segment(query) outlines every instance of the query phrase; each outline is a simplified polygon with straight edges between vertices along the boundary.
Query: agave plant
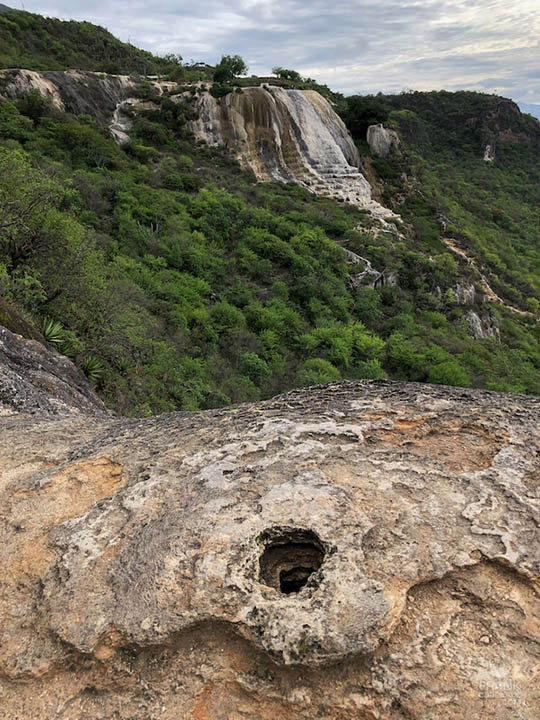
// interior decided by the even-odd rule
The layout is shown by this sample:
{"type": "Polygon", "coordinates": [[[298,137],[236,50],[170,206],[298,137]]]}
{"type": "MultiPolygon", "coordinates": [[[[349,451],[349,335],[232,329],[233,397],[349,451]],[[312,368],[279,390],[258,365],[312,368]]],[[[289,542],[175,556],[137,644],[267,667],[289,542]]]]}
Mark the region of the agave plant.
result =
{"type": "Polygon", "coordinates": [[[61,343],[57,345],[58,352],[67,357],[73,360],[76,356],[76,351],[72,343],[69,339],[65,339],[61,343]]]}
{"type": "Polygon", "coordinates": [[[101,378],[105,369],[103,362],[101,359],[95,356],[88,356],[85,360],[82,365],[82,369],[89,379],[96,382],[101,378]]]}
{"type": "Polygon", "coordinates": [[[60,345],[64,340],[64,332],[60,323],[50,318],[46,318],[43,323],[42,328],[42,335],[48,343],[55,345],[60,345]]]}

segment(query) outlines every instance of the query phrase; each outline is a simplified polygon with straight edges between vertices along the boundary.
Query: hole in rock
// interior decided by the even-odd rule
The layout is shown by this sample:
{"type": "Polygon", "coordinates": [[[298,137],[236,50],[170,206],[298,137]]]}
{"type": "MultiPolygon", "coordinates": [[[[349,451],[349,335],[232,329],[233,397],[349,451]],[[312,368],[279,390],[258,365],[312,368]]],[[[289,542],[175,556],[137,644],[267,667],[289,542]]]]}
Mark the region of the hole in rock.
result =
{"type": "Polygon", "coordinates": [[[307,584],[311,577],[321,566],[325,557],[325,550],[323,544],[313,531],[293,528],[276,528],[264,532],[258,540],[264,544],[264,550],[260,558],[260,581],[265,584],[285,594],[297,593],[307,584]]]}

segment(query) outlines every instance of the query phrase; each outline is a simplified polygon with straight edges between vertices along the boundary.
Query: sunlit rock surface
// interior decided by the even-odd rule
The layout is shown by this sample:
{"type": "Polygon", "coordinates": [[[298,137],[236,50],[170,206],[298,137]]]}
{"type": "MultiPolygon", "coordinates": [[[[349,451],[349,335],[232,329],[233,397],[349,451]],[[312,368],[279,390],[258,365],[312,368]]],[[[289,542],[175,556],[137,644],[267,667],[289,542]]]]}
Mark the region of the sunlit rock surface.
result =
{"type": "Polygon", "coordinates": [[[0,416],[0,637],[0,691],[2,718],[219,720],[456,719],[487,720],[538,719],[540,707],[540,490],[540,399],[423,385],[364,380],[296,391],[266,402],[201,413],[177,413],[141,420],[82,414],[59,416],[54,409],[0,416]]]}
{"type": "Polygon", "coordinates": [[[395,217],[391,212],[373,200],[369,183],[360,171],[360,160],[356,146],[345,125],[328,102],[319,93],[309,90],[304,91],[270,86],[245,88],[241,93],[233,92],[218,100],[208,93],[201,94],[196,101],[199,119],[189,124],[197,139],[203,140],[210,146],[217,145],[229,148],[243,166],[251,169],[259,180],[268,181],[295,182],[314,193],[349,202],[370,210],[376,217],[387,218],[395,217]]]}

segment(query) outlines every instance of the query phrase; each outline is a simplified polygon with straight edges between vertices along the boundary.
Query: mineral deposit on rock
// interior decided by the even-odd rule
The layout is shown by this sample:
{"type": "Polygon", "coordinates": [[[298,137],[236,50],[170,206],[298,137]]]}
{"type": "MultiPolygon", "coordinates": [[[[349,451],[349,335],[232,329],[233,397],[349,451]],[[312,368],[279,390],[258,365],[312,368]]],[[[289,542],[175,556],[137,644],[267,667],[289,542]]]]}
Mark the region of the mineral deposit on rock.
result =
{"type": "MultiPolygon", "coordinates": [[[[190,129],[198,139],[211,146],[222,146],[228,148],[244,167],[251,169],[259,180],[267,181],[294,182],[316,194],[331,197],[339,201],[346,201],[368,210],[379,219],[397,219],[396,215],[373,200],[371,186],[360,170],[360,157],[355,144],[346,126],[327,100],[314,90],[299,90],[268,86],[246,88],[240,93],[231,93],[218,100],[208,93],[201,94],[195,102],[198,119],[189,123],[190,129]]],[[[179,102],[186,101],[181,94],[174,98],[179,102]]]]}
{"type": "Polygon", "coordinates": [[[369,126],[367,130],[367,141],[369,145],[371,153],[377,157],[385,158],[399,149],[400,144],[399,137],[395,130],[386,128],[381,124],[369,126]]]}
{"type": "MultiPolygon", "coordinates": [[[[540,715],[540,432],[539,399],[422,385],[363,381],[299,390],[266,402],[201,413],[176,413],[145,420],[111,417],[95,406],[81,407],[78,396],[59,413],[57,404],[10,403],[10,386],[0,391],[6,414],[0,417],[0,702],[2,719],[233,720],[458,720],[537,720],[540,715]]],[[[52,376],[56,356],[47,359],[52,376]]]]}

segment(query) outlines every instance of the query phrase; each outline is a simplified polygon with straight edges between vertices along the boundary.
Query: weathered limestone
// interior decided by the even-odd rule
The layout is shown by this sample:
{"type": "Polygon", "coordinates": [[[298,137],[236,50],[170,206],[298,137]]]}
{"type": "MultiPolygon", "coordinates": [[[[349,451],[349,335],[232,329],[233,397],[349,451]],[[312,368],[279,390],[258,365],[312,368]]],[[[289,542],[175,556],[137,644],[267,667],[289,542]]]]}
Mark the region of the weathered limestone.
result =
{"type": "MultiPolygon", "coordinates": [[[[274,86],[245,88],[241,93],[232,92],[218,101],[208,93],[198,96],[195,103],[200,118],[190,123],[190,128],[199,140],[203,140],[210,146],[223,146],[229,148],[243,166],[252,170],[259,181],[295,182],[314,193],[349,202],[370,210],[378,218],[397,218],[392,212],[373,200],[370,184],[360,171],[360,159],[355,145],[345,125],[326,100],[316,91],[287,90],[274,86]]],[[[177,99],[182,102],[181,94],[177,99]]]]}
{"type": "Polygon", "coordinates": [[[49,99],[58,110],[69,112],[75,115],[88,114],[101,124],[109,125],[117,108],[128,98],[135,84],[129,76],[73,70],[61,71],[34,71],[23,69],[0,70],[0,96],[14,99],[31,90],[36,90],[49,99]]]}
{"type": "Polygon", "coordinates": [[[494,162],[496,158],[495,147],[494,145],[488,143],[485,147],[484,151],[483,160],[486,162],[494,162]]]}
{"type": "Polygon", "coordinates": [[[372,155],[378,157],[385,158],[399,149],[400,144],[399,137],[393,129],[386,128],[381,124],[369,126],[367,130],[367,139],[372,155]]]}
{"type": "Polygon", "coordinates": [[[461,305],[474,305],[477,299],[481,300],[482,298],[478,298],[474,283],[466,281],[460,281],[455,284],[452,289],[456,302],[461,305]]]}
{"type": "Polygon", "coordinates": [[[3,718],[218,720],[298,719],[442,720],[463,718],[464,707],[470,720],[537,720],[540,709],[540,399],[413,384],[362,381],[296,391],[266,402],[204,413],[176,413],[146,420],[55,414],[55,408],[0,417],[0,635],[0,694],[3,718]]]}
{"type": "Polygon", "coordinates": [[[469,333],[475,340],[493,337],[499,340],[500,336],[499,322],[496,317],[488,311],[480,314],[471,309],[464,315],[469,327],[469,333]]]}
{"type": "MultiPolygon", "coordinates": [[[[0,326],[0,415],[8,415],[18,412],[33,413],[64,414],[68,413],[105,414],[105,406],[91,389],[85,377],[66,357],[46,348],[43,344],[34,338],[40,335],[34,331],[27,333],[27,339],[0,326]]],[[[12,310],[0,300],[0,312],[12,310]]],[[[22,331],[25,330],[22,319],[17,319],[22,331]]]]}

